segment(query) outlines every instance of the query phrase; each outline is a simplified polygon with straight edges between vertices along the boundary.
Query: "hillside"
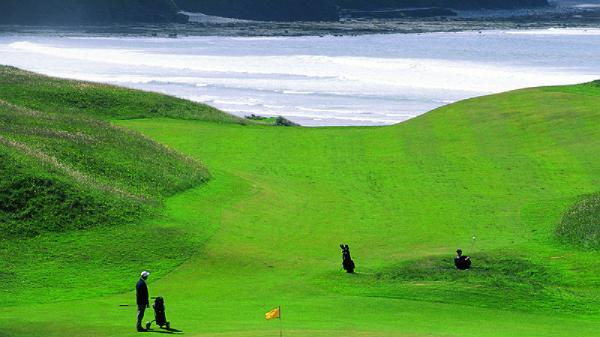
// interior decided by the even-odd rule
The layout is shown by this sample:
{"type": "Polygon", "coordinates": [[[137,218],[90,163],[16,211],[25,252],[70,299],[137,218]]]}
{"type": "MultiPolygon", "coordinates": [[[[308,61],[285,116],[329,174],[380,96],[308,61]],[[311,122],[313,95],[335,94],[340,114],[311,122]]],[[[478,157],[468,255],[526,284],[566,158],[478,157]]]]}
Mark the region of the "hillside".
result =
{"type": "MultiPolygon", "coordinates": [[[[285,336],[360,336],[379,337],[436,336],[477,337],[594,336],[600,328],[599,252],[594,245],[564,242],[560,221],[587,226],[587,212],[568,221],[566,214],[578,214],[581,202],[600,191],[600,109],[600,85],[592,84],[526,89],[457,102],[395,126],[385,127],[280,128],[199,118],[182,118],[167,113],[136,119],[133,105],[122,105],[119,88],[105,93],[123,108],[102,115],[110,124],[138,132],[202,164],[212,173],[209,182],[163,198],[163,206],[146,220],[126,225],[44,234],[31,239],[1,240],[0,290],[7,295],[0,305],[2,332],[11,336],[120,336],[132,333],[135,313],[134,298],[132,288],[141,269],[151,269],[150,296],[165,296],[169,321],[188,336],[267,336],[280,334],[278,322],[264,321],[264,312],[281,305],[284,311],[283,325],[285,336]],[[341,271],[339,243],[349,243],[358,273],[350,276],[341,271]],[[452,268],[453,251],[460,247],[474,259],[472,271],[458,272],[452,268]],[[457,321],[457,312],[468,318],[468,325],[457,321]]],[[[31,103],[13,87],[11,71],[4,72],[0,93],[12,92],[3,100],[30,106],[26,109],[63,111],[64,115],[79,116],[70,100],[78,96],[76,82],[64,82],[59,95],[49,95],[52,87],[30,85],[31,103]],[[44,108],[45,96],[51,108],[44,108]]],[[[134,192],[138,177],[131,178],[134,192]]]]}
{"type": "MultiPolygon", "coordinates": [[[[210,107],[160,95],[83,82],[61,80],[37,75],[9,67],[0,67],[0,241],[10,246],[43,241],[52,235],[77,231],[94,230],[104,232],[119,231],[152,218],[160,213],[164,199],[187,189],[204,184],[209,178],[209,173],[200,162],[180,154],[137,133],[112,125],[104,119],[117,117],[123,119],[153,115],[212,120],[244,122],[210,107]]],[[[0,248],[3,274],[16,271],[19,266],[13,264],[14,252],[5,245],[0,248]]],[[[47,258],[43,254],[26,258],[27,263],[40,263],[47,258]]],[[[104,240],[119,241],[119,237],[109,237],[104,240]]],[[[168,250],[160,249],[156,251],[168,255],[168,250]]],[[[26,282],[36,281],[35,277],[26,282]]]]}
{"type": "Polygon", "coordinates": [[[95,0],[0,0],[0,24],[56,25],[86,25],[142,22],[153,23],[176,22],[187,22],[186,17],[178,14],[178,9],[172,0],[105,0],[101,1],[95,0]]]}
{"type": "MultiPolygon", "coordinates": [[[[563,214],[561,221],[557,228],[556,232],[560,240],[567,243],[591,249],[600,249],[600,193],[594,193],[594,194],[583,196],[563,214]]],[[[600,96],[600,80],[595,82],[579,86],[563,88],[564,91],[570,93],[576,93],[589,95],[600,96]]]]}
{"type": "Polygon", "coordinates": [[[0,66],[0,99],[24,107],[45,112],[61,113],[66,115],[85,116],[106,120],[117,119],[150,118],[164,117],[191,120],[202,120],[220,123],[237,123],[244,124],[248,121],[221,111],[209,106],[160,94],[129,89],[108,85],[66,80],[43,76],[11,67],[0,66]]]}

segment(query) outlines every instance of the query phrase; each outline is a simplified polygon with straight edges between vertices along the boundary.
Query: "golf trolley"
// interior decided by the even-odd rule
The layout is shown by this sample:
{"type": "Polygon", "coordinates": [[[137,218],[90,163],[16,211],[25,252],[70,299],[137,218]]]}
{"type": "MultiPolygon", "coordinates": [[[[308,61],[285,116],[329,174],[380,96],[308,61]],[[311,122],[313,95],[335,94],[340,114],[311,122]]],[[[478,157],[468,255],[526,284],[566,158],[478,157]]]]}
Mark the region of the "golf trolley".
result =
{"type": "Polygon", "coordinates": [[[146,324],[146,329],[149,329],[152,323],[152,322],[156,322],[157,325],[162,328],[170,329],[170,323],[166,319],[164,300],[162,297],[156,297],[153,306],[155,315],[155,319],[152,321],[148,321],[146,324]]]}

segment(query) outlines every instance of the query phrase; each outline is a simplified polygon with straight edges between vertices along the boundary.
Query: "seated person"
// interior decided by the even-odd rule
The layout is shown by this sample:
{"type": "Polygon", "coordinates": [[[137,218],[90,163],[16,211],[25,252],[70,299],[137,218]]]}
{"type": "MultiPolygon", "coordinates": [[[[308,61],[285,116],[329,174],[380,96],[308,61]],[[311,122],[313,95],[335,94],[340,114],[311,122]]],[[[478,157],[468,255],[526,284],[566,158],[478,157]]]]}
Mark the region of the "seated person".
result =
{"type": "Polygon", "coordinates": [[[470,268],[471,264],[471,262],[470,257],[462,255],[462,251],[463,250],[459,249],[455,252],[457,252],[457,256],[454,258],[454,262],[457,269],[462,270],[466,270],[470,268]]]}

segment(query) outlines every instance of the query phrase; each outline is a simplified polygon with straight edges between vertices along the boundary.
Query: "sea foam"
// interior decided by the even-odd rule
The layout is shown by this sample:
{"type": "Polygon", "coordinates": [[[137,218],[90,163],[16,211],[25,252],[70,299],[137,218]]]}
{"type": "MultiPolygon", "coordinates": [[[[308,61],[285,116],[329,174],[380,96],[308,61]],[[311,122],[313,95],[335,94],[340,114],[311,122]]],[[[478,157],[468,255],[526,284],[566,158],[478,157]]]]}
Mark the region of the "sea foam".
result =
{"type": "Polygon", "coordinates": [[[600,30],[551,29],[541,30],[351,36],[259,38],[223,37],[189,37],[176,39],[117,37],[102,38],[81,36],[76,38],[19,35],[0,36],[0,63],[12,65],[54,76],[109,83],[160,92],[211,104],[235,114],[283,115],[306,125],[375,125],[399,122],[450,102],[475,96],[532,86],[577,83],[600,79],[600,30]]]}

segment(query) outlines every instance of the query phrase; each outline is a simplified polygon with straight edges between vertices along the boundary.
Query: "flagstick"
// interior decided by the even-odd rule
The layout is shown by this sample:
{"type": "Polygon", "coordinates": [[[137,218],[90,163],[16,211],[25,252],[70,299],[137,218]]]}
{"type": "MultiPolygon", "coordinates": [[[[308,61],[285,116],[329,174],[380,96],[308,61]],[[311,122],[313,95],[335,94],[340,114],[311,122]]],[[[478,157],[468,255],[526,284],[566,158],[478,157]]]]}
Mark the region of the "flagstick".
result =
{"type": "Polygon", "coordinates": [[[279,308],[279,312],[280,328],[280,337],[284,336],[283,335],[283,331],[282,333],[283,329],[282,322],[281,308],[279,305],[278,310],[279,308]]]}

